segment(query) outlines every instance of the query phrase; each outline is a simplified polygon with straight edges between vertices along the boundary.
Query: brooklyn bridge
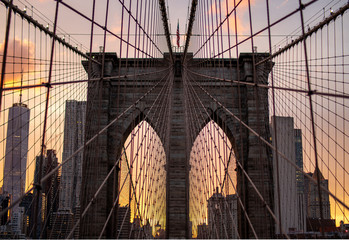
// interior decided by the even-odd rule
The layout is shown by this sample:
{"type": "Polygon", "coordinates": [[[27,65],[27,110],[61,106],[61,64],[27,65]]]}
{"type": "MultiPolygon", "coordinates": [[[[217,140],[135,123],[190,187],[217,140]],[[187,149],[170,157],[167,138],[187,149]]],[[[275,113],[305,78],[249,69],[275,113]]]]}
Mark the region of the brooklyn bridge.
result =
{"type": "Polygon", "coordinates": [[[349,32],[344,30],[349,21],[347,1],[302,0],[296,1],[242,0],[183,0],[179,1],[151,0],[88,0],[80,1],[58,0],[0,0],[0,63],[1,67],[0,104],[0,238],[88,239],[113,238],[196,238],[200,239],[241,238],[349,238],[349,192],[348,153],[349,145],[349,32]]]}

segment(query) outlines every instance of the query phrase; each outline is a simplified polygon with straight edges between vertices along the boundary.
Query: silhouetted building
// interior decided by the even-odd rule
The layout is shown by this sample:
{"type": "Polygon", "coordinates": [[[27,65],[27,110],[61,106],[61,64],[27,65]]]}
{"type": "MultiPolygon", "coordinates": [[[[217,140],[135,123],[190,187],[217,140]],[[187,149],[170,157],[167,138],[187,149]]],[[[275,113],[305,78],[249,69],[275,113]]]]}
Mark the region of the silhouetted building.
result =
{"type": "MultiPolygon", "coordinates": [[[[40,207],[39,215],[37,227],[37,236],[41,236],[43,238],[47,238],[47,232],[52,229],[52,213],[58,211],[59,201],[59,186],[60,182],[59,177],[59,172],[56,172],[53,174],[43,182],[42,187],[41,196],[39,205],[40,207]]],[[[42,158],[42,175],[40,176],[45,176],[58,166],[58,161],[55,150],[51,149],[44,151],[44,155],[42,158]]],[[[41,160],[41,156],[37,156],[36,159],[35,177],[35,182],[38,182],[38,178],[39,166],[41,160]]]]}
{"type": "MultiPolygon", "coordinates": [[[[1,194],[0,197],[0,211],[2,211],[8,207],[9,206],[11,197],[10,194],[1,194]]],[[[9,222],[8,213],[7,213],[3,215],[2,215],[0,219],[1,220],[0,225],[5,225],[9,222]]]]}
{"type": "MultiPolygon", "coordinates": [[[[142,238],[143,235],[142,230],[141,223],[141,219],[139,217],[135,217],[133,220],[133,222],[131,224],[130,237],[128,238],[134,239],[138,239],[142,238]]],[[[118,229],[120,229],[119,227],[118,229]]]]}
{"type": "Polygon", "coordinates": [[[73,226],[73,215],[71,211],[69,210],[60,210],[57,212],[53,212],[52,215],[52,229],[48,235],[47,237],[51,239],[66,239],[68,236],[73,226]]]}
{"type": "Polygon", "coordinates": [[[148,239],[152,238],[152,226],[150,224],[149,220],[147,220],[145,225],[142,226],[143,230],[143,238],[148,239]]]}
{"type": "Polygon", "coordinates": [[[160,229],[156,232],[156,236],[153,238],[158,239],[165,239],[166,237],[166,231],[164,229],[160,229]]]}
{"type": "Polygon", "coordinates": [[[32,212],[33,200],[33,195],[32,193],[28,193],[22,200],[19,206],[24,208],[23,225],[23,229],[22,227],[23,233],[28,237],[33,226],[32,212]]]}
{"type": "MultiPolygon", "coordinates": [[[[3,180],[3,193],[10,193],[12,198],[10,202],[13,202],[20,198],[25,192],[26,171],[27,163],[28,142],[30,111],[26,104],[20,103],[15,103],[9,110],[6,144],[6,150],[3,180]]],[[[22,210],[17,204],[11,211],[11,227],[14,234],[21,234],[21,216],[22,210]]]]}
{"type": "Polygon", "coordinates": [[[208,239],[209,237],[209,232],[208,225],[206,225],[206,223],[201,224],[203,225],[198,225],[197,228],[197,239],[208,239]]]}
{"type": "MultiPolygon", "coordinates": [[[[146,220],[146,224],[143,225],[141,220],[139,217],[135,217],[130,225],[130,233],[129,238],[134,239],[148,239],[152,238],[152,228],[149,222],[149,220],[146,220]]],[[[125,218],[124,225],[126,224],[126,220],[125,218]]],[[[123,226],[121,231],[123,231],[124,226],[123,226]]],[[[123,238],[121,236],[117,238],[123,238]]],[[[158,233],[161,234],[161,231],[158,233]]]]}
{"type": "Polygon", "coordinates": [[[229,195],[226,197],[219,193],[217,188],[215,193],[208,199],[208,204],[207,208],[208,216],[208,220],[209,238],[238,238],[237,231],[237,199],[236,195],[229,195]]]}
{"type": "Polygon", "coordinates": [[[162,239],[166,238],[166,233],[164,229],[162,229],[160,224],[159,223],[155,225],[155,234],[154,238],[157,239],[162,239]]]}
{"type": "MultiPolygon", "coordinates": [[[[296,164],[299,168],[303,170],[303,156],[302,137],[302,133],[301,129],[294,129],[294,136],[295,150],[295,154],[296,164]]],[[[296,170],[296,174],[297,190],[298,193],[304,193],[304,176],[302,172],[303,171],[296,170]]]]}
{"type": "Polygon", "coordinates": [[[192,237],[192,221],[189,221],[188,224],[188,238],[191,239],[192,237]]]}
{"type": "Polygon", "coordinates": [[[119,206],[117,210],[117,235],[119,239],[128,239],[130,235],[130,209],[128,206],[122,207],[119,206]]]}
{"type": "MultiPolygon", "coordinates": [[[[52,227],[52,222],[53,220],[52,213],[58,211],[59,205],[60,178],[59,173],[58,171],[57,171],[47,179],[47,181],[43,184],[44,192],[46,195],[46,215],[45,224],[44,226],[46,231],[50,231],[51,231],[52,227]]],[[[54,150],[47,150],[47,156],[44,170],[45,176],[58,166],[58,159],[56,155],[56,151],[54,150]]],[[[47,232],[46,233],[44,237],[48,236],[47,235],[47,232]]]]}
{"type": "Polygon", "coordinates": [[[322,232],[320,231],[327,232],[337,232],[338,229],[337,228],[334,219],[325,219],[321,220],[318,218],[307,218],[307,228],[309,232],[322,232]]]}
{"type": "Polygon", "coordinates": [[[341,237],[342,238],[349,238],[349,224],[345,224],[343,220],[341,222],[340,220],[340,225],[339,229],[341,237]]]}
{"type": "MultiPolygon", "coordinates": [[[[323,177],[323,175],[319,169],[315,169],[314,173],[309,173],[307,174],[313,178],[316,181],[314,182],[308,179],[305,180],[305,191],[307,194],[307,216],[308,218],[312,218],[319,219],[320,217],[320,205],[318,187],[316,183],[314,183],[317,182],[317,175],[319,174],[320,179],[320,183],[322,187],[328,190],[328,180],[323,177]]],[[[324,219],[331,219],[330,210],[330,206],[329,195],[326,191],[321,191],[322,206],[323,216],[324,219]]]]}
{"type": "Polygon", "coordinates": [[[295,156],[296,162],[297,167],[301,169],[302,171],[296,169],[296,175],[297,193],[297,197],[298,217],[298,221],[299,225],[298,229],[301,233],[302,232],[306,231],[306,208],[305,199],[306,197],[304,191],[304,184],[303,163],[303,154],[302,137],[302,133],[301,129],[294,129],[295,156]]]}
{"type": "MultiPolygon", "coordinates": [[[[77,223],[79,222],[80,216],[80,206],[78,206],[74,208],[73,213],[74,211],[73,218],[73,226],[77,223]]],[[[77,224],[77,226],[75,228],[74,233],[74,237],[75,239],[79,239],[80,225],[81,224],[77,224]]]]}

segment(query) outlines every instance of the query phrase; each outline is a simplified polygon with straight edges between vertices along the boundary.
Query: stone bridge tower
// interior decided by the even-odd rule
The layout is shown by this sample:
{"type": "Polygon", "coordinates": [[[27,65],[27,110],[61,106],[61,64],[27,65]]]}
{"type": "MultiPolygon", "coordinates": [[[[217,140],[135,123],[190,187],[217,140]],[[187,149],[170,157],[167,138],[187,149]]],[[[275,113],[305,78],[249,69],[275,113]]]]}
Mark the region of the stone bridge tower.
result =
{"type": "MultiPolygon", "coordinates": [[[[232,59],[208,60],[204,66],[195,64],[197,60],[193,59],[189,64],[183,64],[181,54],[175,54],[173,67],[169,66],[169,55],[165,54],[163,59],[159,59],[149,68],[139,68],[144,59],[118,59],[116,54],[106,53],[103,67],[93,62],[91,69],[91,79],[99,79],[103,73],[102,80],[88,82],[88,93],[86,129],[86,140],[91,138],[118,116],[121,117],[93,142],[85,148],[84,155],[81,197],[81,210],[85,209],[92,198],[95,206],[81,219],[80,238],[98,238],[115,199],[118,186],[118,168],[114,170],[96,198],[93,197],[98,188],[119,158],[124,142],[133,129],[140,121],[145,120],[155,129],[163,144],[167,158],[166,230],[168,238],[190,238],[192,233],[188,230],[189,220],[189,158],[192,142],[186,135],[186,109],[193,106],[187,106],[184,97],[187,75],[191,74],[196,79],[194,87],[201,94],[201,98],[206,109],[194,109],[205,114],[210,113],[212,117],[205,120],[198,120],[198,125],[204,127],[211,118],[224,129],[234,148],[236,157],[261,193],[269,206],[273,206],[272,162],[270,150],[250,131],[241,125],[234,115],[265,138],[269,140],[268,90],[258,90],[254,83],[251,54],[241,54],[239,61],[232,59]],[[164,89],[168,89],[160,95],[168,104],[164,106],[152,106],[158,95],[164,89]],[[251,83],[239,85],[231,82],[223,82],[213,77],[221,77],[251,83]],[[167,121],[170,129],[163,129],[158,121],[167,121]],[[208,79],[191,73],[192,70],[212,77],[208,79]],[[150,88],[154,88],[146,97],[135,103],[135,100],[140,99],[150,88]],[[215,98],[217,102],[210,98],[202,89],[207,89],[215,98]],[[145,73],[135,79],[129,78],[135,73],[145,73]],[[171,82],[160,81],[170,74],[171,82]],[[224,100],[226,110],[218,104],[224,100]],[[145,74],[156,70],[158,74],[145,74]],[[240,70],[238,75],[236,68],[240,70]],[[127,109],[134,104],[133,108],[127,109]]],[[[241,168],[238,167],[238,191],[255,231],[260,238],[272,238],[274,233],[274,223],[241,168]]],[[[239,207],[239,230],[242,238],[253,237],[250,226],[246,220],[243,210],[239,207]]],[[[266,63],[258,67],[256,79],[260,83],[266,84],[271,64],[266,63]]],[[[116,217],[114,213],[102,237],[107,238],[116,238],[116,217]]],[[[262,59],[268,55],[257,54],[255,58],[262,59]]],[[[95,53],[94,58],[102,58],[101,54],[95,53]]],[[[88,62],[83,62],[83,66],[87,69],[88,62]]],[[[201,131],[198,127],[196,134],[201,131]]]]}

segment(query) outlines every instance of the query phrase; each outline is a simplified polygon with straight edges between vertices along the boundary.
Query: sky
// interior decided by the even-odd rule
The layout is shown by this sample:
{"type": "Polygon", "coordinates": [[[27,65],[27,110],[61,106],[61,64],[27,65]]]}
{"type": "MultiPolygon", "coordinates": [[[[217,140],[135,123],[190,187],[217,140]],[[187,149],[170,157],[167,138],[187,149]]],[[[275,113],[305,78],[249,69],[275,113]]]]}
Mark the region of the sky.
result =
{"type": "MultiPolygon", "coordinates": [[[[72,44],[80,49],[83,45],[85,51],[89,50],[89,42],[90,24],[62,5],[59,10],[58,24],[60,28],[57,32],[68,41],[78,40],[72,44]]],[[[173,46],[176,42],[176,38],[177,22],[179,22],[179,31],[181,35],[181,45],[184,45],[186,29],[190,10],[191,0],[166,0],[173,46]]],[[[14,4],[18,5],[21,10],[26,6],[29,15],[33,15],[41,23],[46,26],[48,24],[51,30],[55,12],[55,1],[47,0],[14,0],[14,4]]],[[[332,6],[335,11],[347,1],[342,0],[334,1],[320,0],[304,11],[305,22],[316,17],[328,16],[332,6]]],[[[273,45],[277,46],[280,45],[279,41],[285,40],[287,35],[297,35],[296,31],[298,24],[294,23],[299,21],[299,16],[297,15],[272,28],[272,33],[274,41],[273,45]]],[[[298,1],[286,0],[270,0],[270,18],[272,22],[282,17],[287,13],[298,8],[298,1]]],[[[264,0],[251,0],[251,8],[253,20],[253,27],[255,32],[266,26],[266,5],[264,0]]],[[[110,1],[110,5],[108,23],[109,29],[115,33],[120,33],[120,16],[121,14],[119,1],[110,1]]],[[[239,29],[239,34],[250,34],[249,30],[248,17],[247,1],[244,1],[240,4],[238,17],[239,29]]],[[[87,16],[91,17],[91,13],[92,0],[84,0],[82,5],[81,1],[65,0],[66,3],[77,9],[87,16]]],[[[96,6],[96,21],[104,26],[106,0],[99,0],[96,6]]],[[[94,42],[93,50],[98,51],[103,39],[102,35],[103,31],[95,27],[96,36],[94,42]]],[[[110,38],[110,42],[107,42],[107,51],[117,51],[114,45],[116,39],[110,38]]],[[[267,43],[263,40],[264,36],[260,36],[261,44],[258,46],[261,51],[267,51],[267,43]]],[[[229,12],[233,8],[234,0],[228,0],[229,12]]],[[[226,0],[222,0],[222,11],[225,12],[226,0]]],[[[0,36],[3,36],[4,28],[0,28],[0,36]]],[[[200,34],[195,29],[193,34],[200,34]]],[[[128,8],[128,0],[124,3],[128,8]]],[[[307,25],[312,26],[311,21],[307,25]]],[[[266,35],[267,31],[260,35],[266,35]]],[[[214,13],[215,9],[213,6],[212,10],[214,13]]],[[[302,2],[305,3],[309,2],[309,0],[302,2]]],[[[137,1],[132,1],[134,5],[137,1]]]]}

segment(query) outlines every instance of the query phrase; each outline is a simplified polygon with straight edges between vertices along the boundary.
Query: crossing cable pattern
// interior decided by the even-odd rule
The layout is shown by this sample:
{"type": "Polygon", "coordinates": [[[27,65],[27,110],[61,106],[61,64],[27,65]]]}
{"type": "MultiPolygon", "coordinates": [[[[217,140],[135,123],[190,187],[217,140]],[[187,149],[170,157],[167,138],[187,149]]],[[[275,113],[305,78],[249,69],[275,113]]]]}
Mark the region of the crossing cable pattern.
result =
{"type": "MultiPolygon", "coordinates": [[[[37,219],[29,219],[28,231],[15,233],[34,237],[51,238],[74,236],[78,236],[79,213],[88,209],[79,209],[80,203],[67,209],[54,209],[45,209],[52,201],[46,197],[53,191],[53,199],[59,198],[57,189],[61,188],[45,183],[55,179],[68,186],[63,175],[67,170],[64,165],[73,166],[75,171],[71,177],[81,179],[81,153],[89,145],[98,149],[99,136],[104,133],[124,115],[135,110],[138,104],[157,88],[169,90],[169,74],[163,76],[159,82],[151,86],[144,86],[144,91],[140,97],[132,96],[134,103],[120,113],[104,128],[100,127],[98,132],[70,150],[71,154],[53,166],[47,166],[46,149],[53,148],[58,158],[70,149],[62,144],[66,139],[68,125],[64,126],[64,121],[68,121],[64,108],[69,106],[67,101],[84,102],[87,97],[87,87],[101,89],[102,81],[123,81],[129,79],[128,84],[139,83],[138,79],[150,78],[155,75],[164,74],[170,69],[162,69],[150,72],[148,68],[154,65],[163,54],[165,40],[161,35],[163,27],[160,16],[158,1],[120,1],[108,2],[104,11],[105,21],[96,20],[97,11],[95,1],[91,5],[92,14],[84,14],[78,7],[62,1],[57,1],[55,19],[53,23],[54,29],[51,33],[49,25],[45,27],[34,20],[32,16],[41,15],[32,8],[31,17],[27,13],[27,6],[21,1],[8,1],[4,0],[1,11],[8,13],[12,18],[3,19],[10,30],[3,42],[2,49],[2,83],[1,90],[3,103],[1,112],[2,134],[1,148],[3,152],[1,162],[5,162],[18,146],[23,147],[29,139],[28,149],[21,153],[21,159],[28,158],[27,171],[22,168],[20,179],[16,182],[12,182],[12,188],[22,182],[27,183],[26,192],[23,186],[17,200],[13,194],[10,208],[14,209],[24,199],[31,196],[34,188],[34,199],[24,213],[37,219]],[[88,54],[80,52],[80,44],[75,48],[70,44],[71,38],[57,37],[66,34],[58,32],[57,23],[68,12],[80,17],[79,21],[90,22],[90,38],[80,40],[91,45],[82,49],[88,54]],[[5,136],[8,124],[7,114],[13,104],[18,102],[30,108],[31,116],[23,122],[31,127],[13,149],[4,147],[12,135],[5,136]],[[128,74],[119,72],[116,77],[107,76],[103,71],[96,74],[92,67],[104,65],[106,49],[111,48],[110,42],[117,47],[117,61],[121,64],[121,59],[141,59],[137,61],[127,61],[123,63],[128,74]],[[116,9],[121,13],[121,29],[115,30],[115,23],[108,24],[109,12],[116,9]],[[102,41],[93,35],[100,32],[104,35],[102,41]],[[42,169],[41,176],[35,170],[35,177],[33,175],[35,164],[37,169],[42,169]],[[37,207],[33,214],[30,209],[35,203],[37,207]],[[102,46],[98,51],[93,44],[102,46]],[[50,186],[47,191],[42,188],[46,185],[50,186]],[[80,64],[84,61],[88,63],[84,67],[80,64]],[[67,220],[69,226],[63,224],[67,220]],[[34,187],[31,186],[35,178],[34,187]],[[41,209],[39,205],[46,206],[41,209]],[[13,4],[23,5],[18,7],[13,4]],[[94,51],[99,53],[94,55],[94,51]]],[[[148,155],[148,165],[141,171],[132,175],[136,181],[133,199],[140,198],[142,203],[152,207],[154,200],[141,191],[160,191],[156,196],[159,208],[151,209],[140,205],[136,200],[130,200],[129,206],[134,203],[138,206],[138,213],[133,209],[136,216],[142,219],[138,231],[151,217],[151,224],[155,225],[164,219],[164,199],[164,191],[158,190],[166,180],[159,172],[153,172],[161,167],[148,167],[165,160],[161,154],[150,163],[150,148],[152,140],[154,151],[161,152],[159,141],[154,131],[149,127],[140,129],[147,129],[147,138],[142,137],[136,154],[138,160],[138,151],[148,155]],[[157,178],[159,185],[153,184],[150,180],[157,178]]],[[[128,142],[133,142],[136,138],[140,139],[140,133],[135,131],[128,142]]],[[[88,97],[101,100],[101,92],[95,96],[88,97]]],[[[4,173],[13,178],[14,170],[4,173]]],[[[130,146],[124,148],[130,155],[130,146]]],[[[85,132],[89,131],[90,125],[86,125],[85,132]]],[[[6,175],[1,180],[7,182],[6,175]]],[[[116,161],[114,167],[121,165],[116,161]]],[[[86,120],[80,118],[80,124],[86,120]]],[[[145,164],[141,160],[133,161],[145,164]]],[[[8,210],[3,209],[2,216],[8,210]]],[[[160,107],[166,104],[158,103],[160,107]]],[[[137,124],[133,122],[133,129],[137,124]]],[[[117,99],[118,102],[125,99],[117,99]]],[[[100,121],[94,124],[100,125],[100,121]]],[[[59,207],[65,204],[59,203],[59,207]]],[[[9,194],[14,193],[7,190],[9,194]]]]}
{"type": "MultiPolygon", "coordinates": [[[[267,0],[264,4],[251,1],[240,1],[197,1],[195,20],[193,31],[189,33],[192,39],[186,45],[193,54],[185,56],[186,80],[196,94],[186,96],[189,102],[198,101],[205,104],[207,98],[216,103],[219,109],[234,118],[240,125],[233,134],[239,136],[240,131],[247,131],[260,139],[260,146],[266,146],[273,154],[274,201],[265,204],[264,208],[272,210],[266,213],[272,216],[277,233],[287,237],[293,214],[280,209],[294,209],[298,206],[305,206],[306,216],[310,218],[325,219],[336,219],[338,226],[340,219],[346,221],[348,207],[346,203],[347,193],[345,181],[348,175],[345,167],[346,119],[346,104],[347,94],[345,82],[347,60],[345,46],[346,33],[342,28],[346,18],[347,3],[334,12],[335,3],[328,3],[324,9],[325,18],[321,19],[318,13],[305,22],[303,12],[315,5],[316,0],[304,4],[300,1],[297,7],[272,23],[270,17],[274,9],[267,0]],[[265,124],[270,124],[270,135],[261,133],[264,126],[253,126],[243,119],[242,90],[250,87],[255,89],[254,101],[263,103],[263,92],[268,91],[269,99],[264,106],[256,107],[258,120],[268,111],[270,116],[265,124]],[[238,101],[236,111],[231,111],[227,100],[215,92],[214,87],[222,89],[228,84],[238,87],[238,101]],[[295,37],[289,36],[287,42],[280,42],[273,34],[275,27],[287,24],[290,20],[294,24],[299,21],[298,33],[294,32],[295,37]],[[241,60],[243,60],[241,52],[252,52],[252,82],[243,81],[241,60]],[[288,147],[295,141],[300,141],[300,153],[296,157],[294,147],[288,147]],[[292,194],[310,196],[301,201],[291,198],[292,194]],[[268,82],[261,83],[256,80],[265,74],[269,74],[268,82]],[[265,9],[266,19],[252,13],[265,9]],[[226,70],[212,71],[204,69],[213,66],[220,67],[226,70]],[[272,69],[262,67],[269,61],[273,63],[272,69]],[[237,65],[228,62],[232,57],[236,58],[237,65]],[[259,29],[253,30],[253,24],[258,21],[259,29]],[[259,35],[268,35],[266,43],[259,35]],[[260,58],[263,51],[270,55],[260,58]],[[314,195],[318,199],[314,208],[314,195]],[[290,138],[285,138],[285,134],[290,134],[290,138]],[[289,130],[285,130],[287,121],[289,130]],[[286,192],[286,188],[295,188],[286,192]],[[270,47],[264,49],[262,45],[270,47]],[[203,60],[194,60],[195,57],[203,60]]],[[[204,202],[211,196],[221,194],[220,198],[228,201],[226,196],[232,193],[223,188],[225,182],[205,183],[212,174],[205,174],[215,168],[198,159],[205,158],[226,171],[226,178],[240,179],[230,172],[226,157],[220,166],[217,158],[203,157],[197,154],[191,160],[191,177],[194,184],[190,185],[191,203],[191,218],[194,224],[193,235],[204,233],[210,237],[227,237],[226,233],[220,229],[212,229],[212,224],[204,202]],[[211,190],[210,194],[201,200],[201,193],[205,187],[211,190]],[[206,232],[203,224],[208,224],[210,229],[206,232]],[[213,195],[215,187],[219,187],[213,195]],[[201,185],[195,184],[202,181],[201,185]]],[[[240,167],[248,182],[257,187],[254,191],[262,193],[257,195],[263,202],[263,186],[256,184],[239,156],[235,163],[238,175],[240,167]]],[[[206,110],[207,104],[200,107],[191,107],[195,112],[190,114],[194,125],[200,112],[207,112],[202,119],[212,119],[212,113],[206,110]]],[[[297,213],[301,218],[295,229],[306,229],[305,216],[297,213]]],[[[232,155],[243,154],[230,146],[227,140],[224,147],[232,151],[232,155]]],[[[217,128],[217,124],[211,123],[207,127],[217,128]]],[[[239,190],[237,198],[244,201],[239,190]]],[[[211,147],[202,154],[209,155],[211,147]]],[[[215,215],[225,219],[224,213],[215,215]]],[[[247,216],[249,212],[240,206],[247,216]]],[[[246,235],[252,237],[256,232],[252,229],[253,234],[246,235]]],[[[219,204],[220,208],[224,209],[224,204],[219,204]]],[[[193,148],[192,154],[199,150],[193,148]]],[[[222,157],[225,151],[220,151],[222,157]]],[[[225,228],[231,227],[231,222],[225,228]]],[[[219,154],[219,147],[215,148],[219,154]]]]}
{"type": "MultiPolygon", "coordinates": [[[[5,170],[1,179],[3,186],[3,196],[11,198],[10,205],[1,211],[1,217],[12,211],[5,224],[13,226],[15,237],[27,236],[37,238],[80,238],[92,225],[94,238],[148,238],[162,235],[166,224],[166,176],[165,172],[168,148],[169,121],[173,83],[173,57],[165,1],[127,0],[106,0],[102,7],[94,0],[88,3],[87,11],[78,4],[61,0],[53,2],[55,14],[51,21],[25,0],[0,0],[1,17],[7,26],[0,29],[1,82],[0,119],[0,160],[5,170]],[[86,33],[74,39],[59,26],[70,16],[86,33]],[[126,128],[126,135],[119,135],[118,145],[104,147],[105,139],[111,137],[121,127],[126,128]],[[28,219],[26,229],[18,230],[20,224],[15,219],[19,211],[28,219]],[[75,185],[81,185],[82,196],[78,190],[69,194],[66,190],[75,185]],[[105,103],[112,99],[111,112],[106,113],[105,103]],[[82,169],[97,169],[96,174],[82,173],[82,169]],[[50,22],[45,26],[33,19],[50,22]],[[89,177],[95,180],[94,184],[86,184],[89,177]],[[107,209],[99,209],[106,200],[107,209]],[[107,200],[102,197],[109,194],[113,197],[107,200]],[[76,136],[68,135],[76,130],[76,136]],[[125,126],[129,118],[132,123],[125,126]],[[69,104],[76,106],[69,110],[69,104]],[[78,111],[85,112],[78,117],[78,111]]],[[[275,18],[275,6],[270,6],[269,1],[235,0],[193,0],[182,61],[187,143],[190,169],[189,182],[189,214],[193,237],[210,238],[258,238],[273,237],[275,233],[288,239],[291,228],[306,232],[305,216],[316,218],[321,227],[325,218],[347,221],[348,200],[346,160],[348,95],[346,79],[348,71],[347,32],[345,32],[348,4],[341,1],[327,3],[324,8],[325,19],[321,9],[310,18],[306,15],[319,1],[300,2],[279,18],[275,18]],[[289,22],[298,27],[284,42],[274,35],[278,27],[288,29],[289,22]],[[297,215],[288,211],[305,206],[297,215]],[[263,12],[263,18],[254,13],[263,12]]]]}

